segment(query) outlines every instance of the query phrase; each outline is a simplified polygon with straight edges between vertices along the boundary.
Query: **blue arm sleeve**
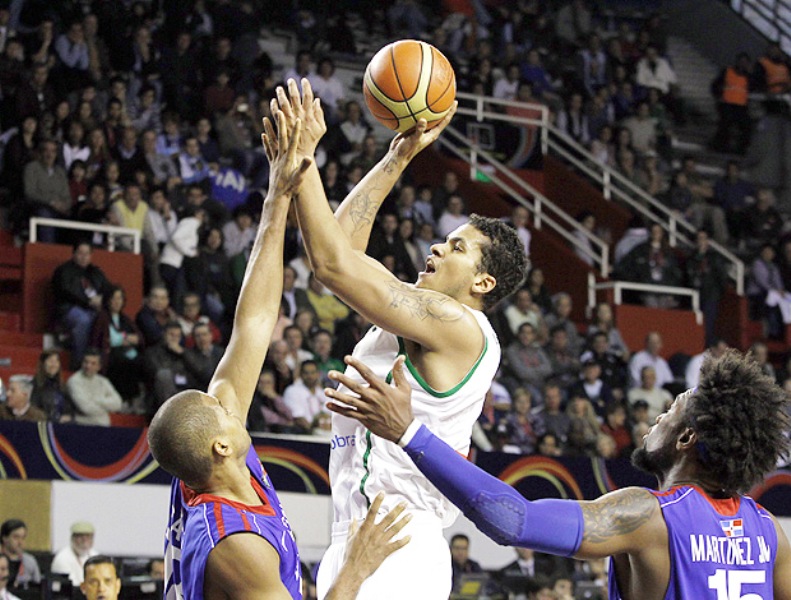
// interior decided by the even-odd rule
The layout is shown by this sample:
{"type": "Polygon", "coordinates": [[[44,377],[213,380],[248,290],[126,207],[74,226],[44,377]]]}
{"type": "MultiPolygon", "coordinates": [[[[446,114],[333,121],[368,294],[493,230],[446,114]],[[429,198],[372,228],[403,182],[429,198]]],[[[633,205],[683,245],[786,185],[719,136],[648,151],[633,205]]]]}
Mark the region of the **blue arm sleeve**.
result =
{"type": "Polygon", "coordinates": [[[532,548],[539,551],[565,556],[573,556],[581,544],[584,528],[581,506],[575,501],[551,499],[528,501],[512,487],[488,474],[461,456],[422,425],[404,449],[423,474],[485,534],[499,544],[503,545],[532,548]]]}

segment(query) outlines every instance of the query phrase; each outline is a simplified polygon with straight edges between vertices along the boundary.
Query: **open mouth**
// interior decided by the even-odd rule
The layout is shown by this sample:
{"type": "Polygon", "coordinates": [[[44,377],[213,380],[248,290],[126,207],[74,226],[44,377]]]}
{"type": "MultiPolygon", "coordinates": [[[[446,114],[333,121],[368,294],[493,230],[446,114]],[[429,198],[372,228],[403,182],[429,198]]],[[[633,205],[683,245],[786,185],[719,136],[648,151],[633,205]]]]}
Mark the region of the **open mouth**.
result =
{"type": "Polygon", "coordinates": [[[426,262],[426,266],[424,270],[424,273],[428,274],[436,272],[435,271],[435,267],[431,258],[428,258],[426,262]]]}

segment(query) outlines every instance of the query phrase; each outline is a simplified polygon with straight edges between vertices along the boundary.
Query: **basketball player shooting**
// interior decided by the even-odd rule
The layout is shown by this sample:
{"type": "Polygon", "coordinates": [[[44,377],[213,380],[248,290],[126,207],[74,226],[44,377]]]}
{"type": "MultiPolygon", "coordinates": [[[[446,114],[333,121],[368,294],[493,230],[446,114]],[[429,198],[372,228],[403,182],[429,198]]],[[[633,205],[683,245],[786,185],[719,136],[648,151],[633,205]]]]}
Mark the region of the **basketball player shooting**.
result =
{"type": "MultiPolygon", "coordinates": [[[[428,131],[422,118],[411,133],[397,135],[385,157],[360,182],[332,216],[315,164],[308,169],[295,201],[297,215],[314,275],[338,297],[375,324],[353,351],[384,378],[397,355],[406,355],[414,409],[456,452],[468,453],[471,431],[500,360],[499,342],[483,311],[512,292],[524,277],[525,255],[515,232],[501,221],[473,215],[470,222],[451,233],[445,242],[434,245],[416,284],[404,283],[364,253],[378,208],[412,158],[435,139],[453,117],[455,106],[435,128],[428,131]]],[[[335,444],[330,457],[330,475],[334,508],[333,543],[323,558],[316,585],[321,599],[338,573],[346,542],[348,523],[365,515],[371,497],[384,490],[386,504],[405,501],[414,519],[406,528],[413,540],[405,550],[391,556],[361,588],[360,599],[448,598],[451,581],[450,554],[441,530],[454,522],[459,512],[431,486],[398,449],[373,435],[353,420],[334,414],[333,437],[344,442],[335,444]]],[[[279,87],[271,113],[284,113],[288,123],[299,118],[306,124],[297,153],[310,158],[326,129],[319,101],[314,100],[310,84],[303,78],[301,95],[295,81],[288,81],[288,93],[279,87]]]]}
{"type": "Polygon", "coordinates": [[[530,502],[509,486],[466,461],[422,424],[410,405],[411,388],[403,372],[403,358],[393,364],[393,387],[355,358],[347,357],[347,363],[361,374],[365,382],[334,371],[329,374],[345,388],[325,391],[333,400],[327,408],[358,421],[379,437],[398,443],[426,477],[490,538],[499,543],[584,559],[611,556],[608,597],[612,600],[791,600],[791,547],[776,518],[744,493],[774,469],[778,458],[789,453],[789,401],[784,391],[749,358],[731,350],[719,358],[708,357],[704,363],[698,387],[677,396],[670,409],[659,417],[631,459],[636,466],[658,477],[660,491],[632,487],[610,492],[591,502],[549,499],[530,502]]]}
{"type": "MultiPolygon", "coordinates": [[[[167,599],[262,599],[281,600],[301,598],[301,566],[294,538],[275,491],[256,454],[244,425],[276,319],[282,291],[284,230],[291,197],[311,162],[297,157],[302,122],[297,120],[287,124],[282,115],[277,118],[277,133],[265,118],[262,140],[271,166],[269,189],[239,297],[231,339],[206,392],[191,390],[181,392],[164,403],[153,418],[148,434],[151,452],[162,467],[174,476],[165,553],[167,599]]],[[[403,505],[375,524],[375,514],[383,500],[379,496],[371,506],[372,512],[352,541],[346,564],[328,597],[338,600],[354,598],[363,579],[377,568],[384,558],[408,542],[408,536],[392,542],[408,520],[408,516],[396,521],[403,505]]]]}

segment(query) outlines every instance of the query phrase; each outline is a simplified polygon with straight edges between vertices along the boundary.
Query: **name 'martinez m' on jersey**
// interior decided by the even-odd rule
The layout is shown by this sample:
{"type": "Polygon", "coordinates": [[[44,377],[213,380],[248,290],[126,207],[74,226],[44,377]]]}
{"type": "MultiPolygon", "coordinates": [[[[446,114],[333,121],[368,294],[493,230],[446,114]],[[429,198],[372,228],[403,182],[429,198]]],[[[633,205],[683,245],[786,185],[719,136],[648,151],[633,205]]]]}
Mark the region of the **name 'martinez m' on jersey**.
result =
{"type": "Polygon", "coordinates": [[[251,475],[250,481],[262,501],[261,505],[251,506],[209,494],[197,494],[175,477],[171,486],[171,506],[165,538],[165,600],[202,600],[206,562],[212,549],[223,539],[232,534],[249,533],[259,535],[268,541],[280,556],[280,578],[294,600],[301,600],[301,565],[292,530],[269,478],[251,444],[245,461],[251,475]]]}
{"type": "MultiPolygon", "coordinates": [[[[665,600],[768,600],[774,597],[773,573],[777,542],[777,533],[771,515],[750,497],[744,496],[726,500],[712,499],[700,487],[684,485],[662,492],[652,492],[657,497],[667,526],[670,554],[670,580],[665,600]]],[[[622,597],[616,585],[614,561],[611,565],[609,580],[610,600],[618,600],[622,597]]]]}
{"type": "MultiPolygon", "coordinates": [[[[365,517],[368,505],[380,490],[386,492],[382,510],[388,510],[404,500],[409,509],[425,511],[436,515],[445,527],[452,525],[459,512],[420,472],[404,452],[396,445],[377,437],[356,421],[334,413],[332,417],[332,433],[330,460],[330,475],[335,523],[344,523],[354,518],[359,520],[365,517]]],[[[482,312],[465,307],[474,315],[484,335],[484,347],[478,359],[464,378],[451,390],[440,392],[433,390],[423,379],[407,357],[405,374],[412,390],[412,406],[415,417],[454,449],[466,456],[469,450],[472,427],[480,414],[486,394],[499,365],[501,353],[499,342],[488,320],[482,312]]],[[[365,363],[379,378],[387,379],[397,355],[405,353],[402,339],[377,327],[372,327],[354,348],[353,356],[365,363]]],[[[346,375],[358,381],[363,381],[354,368],[347,368],[346,375]]]]}

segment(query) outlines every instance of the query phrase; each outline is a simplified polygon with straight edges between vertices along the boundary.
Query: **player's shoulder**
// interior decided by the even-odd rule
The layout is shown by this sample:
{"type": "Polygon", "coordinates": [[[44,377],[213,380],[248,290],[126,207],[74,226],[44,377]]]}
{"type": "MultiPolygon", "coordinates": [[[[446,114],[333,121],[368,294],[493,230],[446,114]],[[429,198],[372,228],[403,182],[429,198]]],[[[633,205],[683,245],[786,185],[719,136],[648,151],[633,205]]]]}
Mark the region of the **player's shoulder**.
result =
{"type": "Polygon", "coordinates": [[[226,537],[219,541],[210,552],[206,563],[205,580],[222,589],[258,589],[266,581],[279,581],[279,573],[280,557],[274,546],[264,538],[251,532],[241,532],[226,537]]]}

